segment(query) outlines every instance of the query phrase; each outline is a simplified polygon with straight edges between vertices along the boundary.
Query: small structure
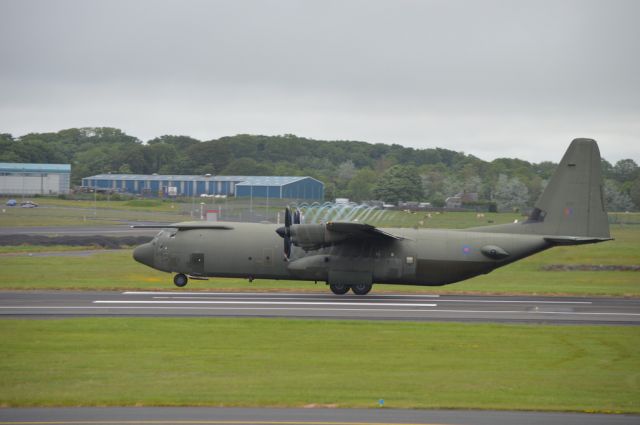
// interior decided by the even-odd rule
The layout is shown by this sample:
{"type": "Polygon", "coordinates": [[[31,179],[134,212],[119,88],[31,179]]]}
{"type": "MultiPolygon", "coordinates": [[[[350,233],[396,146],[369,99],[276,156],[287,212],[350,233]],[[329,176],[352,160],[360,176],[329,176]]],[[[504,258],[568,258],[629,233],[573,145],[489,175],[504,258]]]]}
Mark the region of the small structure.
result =
{"type": "Polygon", "coordinates": [[[462,208],[465,203],[473,203],[478,201],[478,193],[474,192],[461,192],[453,196],[445,199],[445,206],[449,209],[453,209],[462,208]]]}
{"type": "Polygon", "coordinates": [[[449,209],[454,209],[461,208],[462,204],[462,199],[460,196],[456,195],[456,196],[449,197],[445,199],[445,207],[449,209]]]}
{"type": "Polygon", "coordinates": [[[71,164],[46,164],[24,163],[0,163],[0,194],[7,195],[46,195],[65,194],[70,192],[70,184],[71,164]]]}
{"type": "Polygon", "coordinates": [[[206,221],[218,221],[219,211],[220,210],[211,210],[211,209],[206,211],[206,221]]]}

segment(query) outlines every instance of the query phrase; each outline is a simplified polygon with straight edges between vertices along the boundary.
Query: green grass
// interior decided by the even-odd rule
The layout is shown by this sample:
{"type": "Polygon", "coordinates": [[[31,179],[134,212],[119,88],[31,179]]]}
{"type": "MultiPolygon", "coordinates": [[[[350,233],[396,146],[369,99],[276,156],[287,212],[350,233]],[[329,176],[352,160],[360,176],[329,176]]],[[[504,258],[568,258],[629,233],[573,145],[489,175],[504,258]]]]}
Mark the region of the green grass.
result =
{"type": "Polygon", "coordinates": [[[159,200],[144,199],[140,199],[138,200],[134,200],[128,201],[123,204],[124,205],[128,207],[142,207],[146,208],[155,207],[155,208],[163,206],[163,202],[159,200]]]}
{"type": "Polygon", "coordinates": [[[311,404],[344,407],[375,407],[381,397],[388,408],[450,408],[556,410],[603,412],[640,412],[640,328],[631,327],[509,325],[255,319],[100,319],[28,320],[0,320],[0,356],[0,404],[4,406],[85,406],[196,405],[229,406],[303,406],[311,404]]]}
{"type": "MultiPolygon", "coordinates": [[[[640,227],[613,225],[612,230],[615,240],[599,244],[569,247],[557,247],[500,269],[486,275],[443,287],[424,287],[385,285],[375,285],[375,292],[392,291],[436,293],[508,293],[523,294],[623,296],[640,296],[640,273],[628,271],[587,272],[575,271],[541,271],[542,266],[552,264],[614,264],[629,265],[638,264],[640,257],[640,227]]],[[[8,256],[0,257],[0,289],[88,289],[97,290],[118,289],[165,290],[174,289],[170,275],[154,270],[135,262],[131,256],[131,249],[106,253],[98,251],[95,255],[84,257],[46,257],[8,256]]],[[[324,284],[315,285],[311,282],[256,280],[250,284],[246,279],[212,279],[204,282],[190,281],[188,290],[249,290],[254,291],[285,290],[328,291],[324,284]]],[[[4,248],[4,252],[30,252],[30,247],[4,248]]],[[[42,246],[32,251],[43,251],[42,246]]]]}
{"type": "Polygon", "coordinates": [[[54,252],[77,251],[95,250],[98,254],[103,247],[97,246],[79,246],[57,245],[44,246],[40,245],[19,245],[15,246],[0,246],[0,254],[27,254],[31,253],[54,252]]]}
{"type": "Polygon", "coordinates": [[[8,207],[4,206],[0,208],[0,227],[62,226],[97,226],[120,225],[127,221],[150,221],[171,222],[190,220],[190,205],[167,202],[139,200],[129,201],[101,201],[97,202],[81,200],[77,201],[52,198],[35,198],[40,207],[27,209],[18,207],[8,207]]]}

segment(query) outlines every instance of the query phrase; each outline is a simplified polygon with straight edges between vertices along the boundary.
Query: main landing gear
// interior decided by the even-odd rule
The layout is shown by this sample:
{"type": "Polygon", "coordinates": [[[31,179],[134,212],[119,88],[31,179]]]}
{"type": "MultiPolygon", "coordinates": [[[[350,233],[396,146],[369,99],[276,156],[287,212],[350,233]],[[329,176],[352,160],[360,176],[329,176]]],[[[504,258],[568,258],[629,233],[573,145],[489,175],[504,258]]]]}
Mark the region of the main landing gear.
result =
{"type": "Polygon", "coordinates": [[[184,274],[181,273],[174,276],[174,284],[178,287],[184,287],[188,282],[188,277],[184,274]]]}
{"type": "Polygon", "coordinates": [[[334,283],[329,285],[330,288],[333,293],[337,295],[343,295],[347,293],[351,287],[348,285],[338,283],[334,283]]]}
{"type": "Polygon", "coordinates": [[[334,283],[329,285],[332,292],[337,295],[343,295],[347,293],[351,289],[354,294],[359,295],[365,295],[369,293],[372,288],[372,284],[362,283],[357,284],[353,285],[349,285],[337,283],[334,283]]]}

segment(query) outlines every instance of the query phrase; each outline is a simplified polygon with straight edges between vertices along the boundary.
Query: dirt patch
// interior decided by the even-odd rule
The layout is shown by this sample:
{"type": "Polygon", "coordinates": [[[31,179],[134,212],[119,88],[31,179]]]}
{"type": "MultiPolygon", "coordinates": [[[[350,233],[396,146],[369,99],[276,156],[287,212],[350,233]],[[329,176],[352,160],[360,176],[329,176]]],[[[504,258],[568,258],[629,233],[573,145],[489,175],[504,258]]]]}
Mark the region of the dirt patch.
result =
{"type": "Polygon", "coordinates": [[[113,236],[91,235],[81,236],[54,236],[32,235],[16,234],[14,235],[0,235],[0,245],[9,246],[31,245],[34,246],[52,246],[56,245],[75,246],[99,246],[108,249],[116,249],[134,246],[149,242],[152,238],[149,236],[123,236],[119,237],[113,236]]]}
{"type": "Polygon", "coordinates": [[[640,265],[599,265],[577,264],[573,265],[561,264],[553,264],[541,267],[541,270],[546,271],[640,271],[640,265]]]}

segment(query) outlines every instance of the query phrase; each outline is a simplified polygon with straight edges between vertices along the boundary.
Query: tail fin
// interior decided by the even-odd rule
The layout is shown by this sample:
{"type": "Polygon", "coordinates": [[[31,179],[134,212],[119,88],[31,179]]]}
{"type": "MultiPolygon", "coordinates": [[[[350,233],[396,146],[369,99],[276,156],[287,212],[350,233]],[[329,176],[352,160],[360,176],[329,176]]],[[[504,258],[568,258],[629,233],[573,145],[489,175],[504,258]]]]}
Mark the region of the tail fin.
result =
{"type": "MultiPolygon", "coordinates": [[[[604,206],[603,189],[600,154],[597,143],[591,139],[574,139],[570,145],[544,191],[536,203],[527,223],[532,225],[530,229],[537,234],[578,237],[570,239],[592,239],[605,240],[610,238],[608,219],[604,206]]],[[[556,242],[561,243],[561,237],[556,242]]]]}

